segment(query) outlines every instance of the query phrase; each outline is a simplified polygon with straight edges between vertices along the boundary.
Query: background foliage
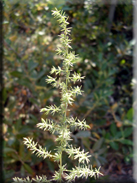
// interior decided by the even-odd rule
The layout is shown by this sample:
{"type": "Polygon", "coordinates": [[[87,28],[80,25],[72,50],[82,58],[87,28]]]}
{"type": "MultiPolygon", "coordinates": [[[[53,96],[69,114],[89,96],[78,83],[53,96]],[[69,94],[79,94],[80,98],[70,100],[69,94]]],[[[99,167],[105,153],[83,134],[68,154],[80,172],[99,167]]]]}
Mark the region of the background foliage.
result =
{"type": "MultiPolygon", "coordinates": [[[[51,161],[38,159],[28,151],[22,142],[23,137],[32,136],[38,141],[46,147],[48,151],[54,149],[54,143],[55,137],[47,132],[44,133],[36,128],[36,124],[40,121],[41,115],[39,110],[47,105],[54,104],[59,105],[59,92],[44,82],[50,70],[53,65],[57,66],[61,64],[59,56],[55,56],[55,50],[59,42],[58,35],[60,31],[57,23],[51,15],[51,10],[55,7],[64,10],[69,17],[70,26],[72,27],[72,47],[79,56],[79,62],[75,67],[75,72],[81,72],[85,77],[83,84],[84,93],[82,97],[78,96],[76,101],[67,115],[77,116],[81,119],[85,118],[91,129],[85,132],[73,130],[72,136],[75,144],[90,151],[92,155],[92,161],[93,167],[103,166],[105,169],[114,158],[118,163],[123,162],[131,165],[133,152],[132,147],[133,116],[132,101],[132,59],[134,42],[132,32],[132,16],[133,6],[131,2],[118,4],[115,8],[113,21],[109,17],[111,8],[111,4],[99,3],[92,1],[85,0],[74,3],[70,1],[58,0],[39,0],[24,2],[4,0],[4,20],[3,24],[4,40],[4,80],[5,86],[3,90],[3,96],[4,112],[5,116],[3,126],[4,150],[4,167],[5,181],[9,182],[13,176],[23,176],[48,173],[49,177],[56,168],[56,165],[51,161]],[[48,167],[44,171],[43,167],[48,167]]],[[[76,162],[68,162],[70,167],[76,162]]],[[[41,117],[46,119],[46,115],[41,117]]],[[[67,157],[63,157],[66,162],[67,157]]]]}

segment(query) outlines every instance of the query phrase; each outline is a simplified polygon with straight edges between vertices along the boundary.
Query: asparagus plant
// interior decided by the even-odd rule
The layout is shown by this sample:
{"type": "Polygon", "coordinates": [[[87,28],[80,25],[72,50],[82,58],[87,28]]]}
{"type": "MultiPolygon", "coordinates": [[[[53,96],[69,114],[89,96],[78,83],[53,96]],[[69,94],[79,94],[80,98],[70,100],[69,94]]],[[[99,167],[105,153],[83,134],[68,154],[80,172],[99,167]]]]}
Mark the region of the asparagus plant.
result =
{"type": "Polygon", "coordinates": [[[24,138],[24,144],[34,153],[39,157],[48,158],[52,158],[58,165],[58,171],[55,171],[54,175],[53,175],[52,179],[48,180],[46,176],[37,176],[31,179],[29,177],[25,178],[16,178],[18,177],[13,178],[14,182],[21,182],[25,183],[34,182],[50,182],[54,181],[61,182],[65,179],[65,182],[73,182],[77,178],[97,177],[100,173],[99,169],[93,170],[90,164],[90,156],[89,152],[85,152],[79,148],[74,147],[71,143],[71,130],[70,130],[72,126],[81,130],[85,130],[85,129],[89,128],[85,120],[80,121],[79,119],[71,117],[67,117],[67,113],[69,105],[72,105],[77,94],[78,95],[82,95],[81,87],[78,86],[72,87],[72,83],[77,83],[75,82],[80,81],[85,78],[79,73],[72,72],[73,66],[78,60],[77,56],[74,52],[70,51],[72,48],[70,45],[71,41],[70,36],[71,28],[68,28],[68,17],[66,17],[65,13],[56,9],[52,13],[54,17],[58,20],[61,28],[61,32],[60,39],[61,45],[56,49],[57,53],[62,59],[62,67],[55,68],[54,65],[49,73],[60,76],[59,79],[49,76],[48,75],[46,80],[48,84],[49,83],[54,87],[59,88],[61,92],[61,102],[60,106],[52,105],[41,109],[41,112],[47,114],[45,115],[58,113],[60,117],[59,123],[49,119],[45,120],[42,118],[40,123],[37,124],[37,127],[43,130],[47,130],[53,134],[57,134],[56,138],[57,144],[55,153],[49,152],[44,148],[36,142],[31,138],[24,138]],[[67,169],[67,164],[62,164],[63,154],[64,152],[68,154],[68,158],[77,159],[79,165],[74,167],[70,170],[67,169]]]}

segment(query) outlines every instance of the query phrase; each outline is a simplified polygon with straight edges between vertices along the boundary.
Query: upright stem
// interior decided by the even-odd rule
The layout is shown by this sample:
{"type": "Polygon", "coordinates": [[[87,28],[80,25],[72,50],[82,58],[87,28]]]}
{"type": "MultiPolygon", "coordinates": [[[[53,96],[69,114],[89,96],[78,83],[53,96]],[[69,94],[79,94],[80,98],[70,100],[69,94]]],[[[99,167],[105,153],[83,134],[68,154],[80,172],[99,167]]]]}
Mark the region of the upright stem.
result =
{"type": "MultiPolygon", "coordinates": [[[[66,73],[66,87],[65,85],[66,88],[64,93],[63,94],[67,93],[68,91],[68,87],[69,73],[68,74],[69,70],[69,66],[68,66],[64,69],[66,73]]],[[[63,126],[65,126],[66,119],[67,111],[68,104],[66,102],[65,106],[63,118],[63,126]]],[[[62,169],[62,152],[64,151],[61,151],[60,154],[60,183],[61,183],[61,179],[62,169]]],[[[67,47],[63,50],[67,52],[66,53],[64,57],[64,58],[67,57],[68,53],[68,47],[67,47]]],[[[67,40],[67,36],[65,32],[65,37],[67,40]]],[[[64,136],[64,131],[63,133],[63,138],[64,136]]]]}
{"type": "MultiPolygon", "coordinates": [[[[60,162],[60,170],[62,167],[62,153],[61,151],[60,162]]],[[[60,171],[60,183],[61,183],[62,178],[61,177],[62,171],[60,171]]]]}
{"type": "MultiPolygon", "coordinates": [[[[64,148],[62,148],[60,154],[60,183],[61,183],[62,179],[61,177],[62,175],[62,154],[63,150],[62,149],[64,148]]],[[[65,109],[63,111],[63,124],[61,125],[65,126],[66,116],[67,108],[67,104],[65,104],[65,109]]],[[[62,94],[63,96],[67,91],[68,79],[68,75],[66,78],[66,87],[65,85],[66,89],[64,93],[63,91],[62,94]]],[[[66,58],[64,57],[67,56],[68,52],[68,48],[67,47],[67,51],[66,55],[63,57],[66,58]]],[[[68,68],[65,68],[65,72],[67,72],[68,68]]],[[[62,134],[64,138],[64,131],[62,134]]],[[[62,146],[62,144],[60,145],[62,146]]]]}

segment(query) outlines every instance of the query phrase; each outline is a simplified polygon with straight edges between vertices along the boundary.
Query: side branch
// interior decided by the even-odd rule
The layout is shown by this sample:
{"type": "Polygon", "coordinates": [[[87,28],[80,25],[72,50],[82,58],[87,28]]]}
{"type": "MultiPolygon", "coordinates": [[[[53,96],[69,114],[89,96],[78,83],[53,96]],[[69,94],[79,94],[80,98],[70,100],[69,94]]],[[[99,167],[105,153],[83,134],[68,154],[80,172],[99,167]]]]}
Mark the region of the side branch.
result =
{"type": "Polygon", "coordinates": [[[37,147],[37,143],[34,142],[33,139],[29,138],[24,138],[24,143],[27,147],[28,148],[33,152],[31,153],[37,153],[35,154],[39,157],[43,157],[44,159],[48,157],[50,158],[54,156],[50,154],[51,153],[47,151],[46,148],[42,148],[41,145],[38,145],[38,149],[37,147]]]}

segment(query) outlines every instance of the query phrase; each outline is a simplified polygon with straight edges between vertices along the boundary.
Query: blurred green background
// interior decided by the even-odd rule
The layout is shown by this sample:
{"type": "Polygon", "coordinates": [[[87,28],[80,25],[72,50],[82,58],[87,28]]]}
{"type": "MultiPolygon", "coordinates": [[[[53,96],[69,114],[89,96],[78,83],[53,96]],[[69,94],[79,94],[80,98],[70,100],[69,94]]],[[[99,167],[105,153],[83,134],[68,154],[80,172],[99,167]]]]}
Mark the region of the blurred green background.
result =
{"type": "MultiPolygon", "coordinates": [[[[132,1],[126,1],[126,3],[117,3],[116,6],[98,1],[83,0],[79,1],[51,0],[32,0],[26,1],[4,0],[4,19],[3,23],[4,43],[4,81],[3,98],[4,112],[3,133],[4,179],[6,183],[16,176],[23,177],[45,174],[49,177],[52,176],[53,171],[57,169],[57,165],[51,160],[38,158],[29,151],[23,143],[23,137],[32,137],[49,150],[54,151],[55,143],[55,136],[40,130],[35,126],[41,119],[40,109],[48,105],[54,104],[59,105],[60,101],[60,95],[59,91],[46,83],[45,80],[49,74],[51,67],[61,65],[60,57],[56,55],[56,49],[59,44],[59,38],[60,30],[58,22],[51,16],[51,11],[56,7],[66,13],[69,17],[69,26],[72,27],[72,48],[79,57],[79,63],[74,66],[74,71],[79,72],[86,77],[82,84],[82,88],[84,92],[83,96],[78,96],[70,111],[67,115],[71,115],[80,119],[85,119],[90,126],[90,130],[84,131],[76,131],[72,130],[72,137],[76,146],[80,146],[92,154],[91,161],[93,167],[100,167],[104,175],[114,161],[118,163],[114,168],[120,171],[123,165],[132,165],[133,149],[133,142],[132,138],[133,126],[133,110],[132,106],[133,80],[132,62],[133,58],[133,46],[134,46],[132,21],[133,17],[133,8],[132,1]]],[[[64,162],[67,161],[69,169],[76,164],[68,160],[68,158],[64,156],[64,162]]],[[[55,115],[54,119],[59,119],[55,115]]]]}

